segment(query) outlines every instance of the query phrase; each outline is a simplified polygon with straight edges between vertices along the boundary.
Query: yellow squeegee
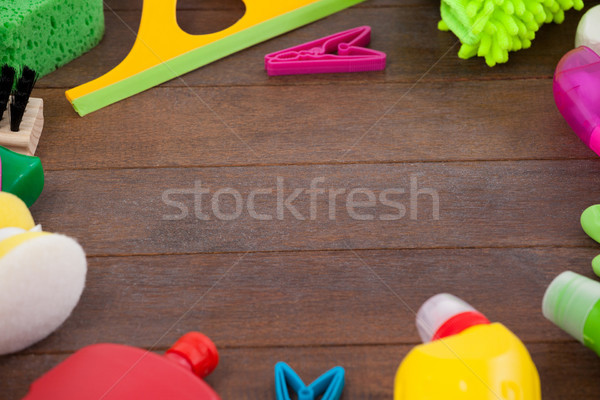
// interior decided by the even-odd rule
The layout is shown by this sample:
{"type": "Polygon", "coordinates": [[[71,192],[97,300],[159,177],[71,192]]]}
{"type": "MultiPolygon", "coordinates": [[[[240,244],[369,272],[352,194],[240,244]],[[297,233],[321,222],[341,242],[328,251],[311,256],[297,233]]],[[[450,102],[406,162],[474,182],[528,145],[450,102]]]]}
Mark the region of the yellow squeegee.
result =
{"type": "Polygon", "coordinates": [[[140,26],[135,44],[127,57],[114,69],[97,79],[66,92],[66,96],[78,113],[82,116],[114,103],[229,55],[364,1],[359,0],[245,0],[246,14],[233,25],[220,32],[202,35],[191,35],[181,30],[177,22],[176,0],[144,0],[140,26]]]}

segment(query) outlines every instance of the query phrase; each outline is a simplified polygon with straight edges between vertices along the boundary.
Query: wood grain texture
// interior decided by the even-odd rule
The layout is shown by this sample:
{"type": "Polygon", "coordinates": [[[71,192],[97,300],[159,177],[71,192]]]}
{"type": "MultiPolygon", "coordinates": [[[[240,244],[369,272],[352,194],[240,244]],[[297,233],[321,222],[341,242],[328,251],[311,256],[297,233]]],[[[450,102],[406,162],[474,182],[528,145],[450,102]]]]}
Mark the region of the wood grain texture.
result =
{"type": "Polygon", "coordinates": [[[74,112],[60,90],[37,90],[35,95],[47,98],[45,132],[37,153],[43,158],[45,169],[99,168],[299,164],[354,162],[379,162],[593,158],[594,154],[574,134],[560,115],[554,104],[551,81],[547,80],[524,81],[425,83],[413,88],[406,84],[290,87],[244,87],[192,89],[184,88],[157,88],[82,118],[74,112]]]}
{"type": "Polygon", "coordinates": [[[32,348],[25,350],[24,354],[39,354],[71,352],[96,342],[132,343],[145,348],[166,348],[186,332],[197,329],[210,336],[222,347],[289,347],[415,344],[419,342],[414,322],[416,311],[425,300],[441,291],[453,293],[474,304],[493,321],[501,321],[528,343],[569,340],[569,336],[544,319],[540,311],[542,297],[546,287],[555,276],[567,269],[592,277],[590,261],[598,253],[598,249],[491,249],[270,253],[90,258],[87,288],[79,305],[72,316],[60,330],[32,348]],[[467,284],[471,277],[476,277],[476,284],[467,284]]]}
{"type": "MultiPolygon", "coordinates": [[[[220,364],[213,374],[206,381],[216,389],[224,400],[232,399],[255,400],[275,399],[273,369],[276,362],[284,360],[290,364],[306,382],[310,382],[331,367],[340,364],[346,369],[346,385],[343,396],[343,400],[359,400],[370,399],[377,400],[390,399],[393,394],[393,381],[396,370],[401,360],[412,346],[344,346],[340,347],[247,349],[222,349],[220,364]]],[[[597,356],[576,342],[562,343],[537,343],[528,346],[534,361],[538,363],[544,400],[559,400],[571,398],[575,392],[579,398],[593,399],[600,390],[600,370],[597,356]]],[[[0,369],[7,371],[7,379],[0,382],[1,399],[17,399],[24,395],[30,382],[64,359],[66,355],[43,355],[39,356],[14,356],[0,359],[0,369]]]]}
{"type": "MultiPolygon", "coordinates": [[[[417,81],[459,80],[484,79],[550,78],[560,58],[572,47],[578,19],[578,13],[571,11],[562,25],[549,24],[542,27],[530,49],[510,54],[510,64],[489,68],[481,58],[462,60],[457,57],[458,45],[456,37],[451,33],[438,31],[439,6],[432,4],[424,7],[360,8],[351,8],[270,41],[265,42],[199,69],[165,84],[169,86],[260,85],[300,85],[397,82],[413,83],[417,81]],[[372,47],[388,53],[388,66],[385,71],[354,74],[314,75],[268,77],[264,70],[264,55],[282,49],[361,25],[371,25],[373,29],[372,47]]],[[[119,11],[106,14],[107,31],[104,39],[95,49],[44,78],[39,82],[38,87],[53,87],[70,88],[97,78],[114,67],[127,55],[133,44],[140,17],[140,11],[119,11]]],[[[232,11],[222,10],[189,10],[182,17],[195,32],[212,32],[222,29],[232,22],[232,11]]]]}
{"type": "Polygon", "coordinates": [[[35,220],[42,221],[46,230],[63,232],[78,238],[90,255],[103,255],[296,250],[469,247],[530,246],[591,246],[593,241],[586,236],[579,224],[579,215],[593,200],[600,197],[600,164],[595,161],[545,161],[400,164],[363,164],[245,168],[208,168],[59,171],[46,173],[47,188],[32,209],[35,220]],[[311,197],[305,190],[292,201],[288,198],[297,189],[309,189],[312,181],[321,178],[326,194],[316,195],[311,219],[311,197]],[[382,192],[390,189],[406,191],[390,195],[389,199],[401,203],[395,209],[379,201],[382,192]],[[258,189],[272,192],[255,196],[254,207],[247,208],[251,192],[258,189]],[[432,194],[416,195],[418,190],[437,190],[438,207],[432,194]],[[375,198],[370,200],[367,194],[349,194],[360,189],[372,191],[375,198]],[[210,193],[195,197],[196,184],[210,193]],[[332,190],[345,190],[343,194],[330,201],[332,190]],[[372,201],[355,209],[350,202],[372,201]],[[233,194],[214,195],[221,190],[238,193],[236,199],[233,194]],[[439,209],[439,221],[434,218],[435,208],[439,209]],[[283,205],[286,198],[291,207],[283,205]]]}
{"type": "MultiPolygon", "coordinates": [[[[555,109],[551,78],[557,61],[572,45],[579,14],[570,11],[564,24],[544,26],[531,49],[512,54],[509,64],[489,69],[481,59],[458,60],[455,36],[437,30],[439,0],[372,0],[232,56],[80,119],[63,96],[66,89],[96,78],[120,62],[132,46],[140,16],[142,0],[106,0],[106,36],[97,48],[41,80],[33,95],[45,99],[46,125],[38,150],[46,171],[46,187],[32,213],[47,231],[65,233],[78,239],[89,255],[88,287],[70,319],[53,335],[19,354],[0,357],[0,400],[19,400],[33,380],[84,345],[110,341],[162,351],[188,330],[202,330],[215,340],[223,359],[209,382],[224,399],[273,399],[273,365],[280,360],[288,361],[308,382],[333,365],[344,365],[348,375],[343,399],[390,399],[397,365],[418,341],[413,313],[428,296],[444,291],[460,295],[494,320],[503,322],[526,342],[541,373],[544,400],[594,400],[600,390],[600,365],[596,356],[542,317],[540,309],[544,289],[557,274],[568,269],[592,277],[590,262],[600,248],[580,230],[579,214],[600,198],[600,162],[576,137],[555,109]],[[363,24],[373,25],[373,48],[388,52],[389,64],[386,72],[268,78],[263,70],[263,54],[363,24]],[[285,208],[283,220],[277,218],[277,177],[284,179],[284,199],[296,188],[308,189],[314,178],[323,178],[318,187],[347,191],[336,198],[336,219],[330,218],[329,197],[317,196],[314,219],[310,218],[311,198],[305,191],[291,203],[305,219],[297,219],[285,208]],[[349,214],[346,194],[361,187],[378,195],[386,189],[405,189],[405,193],[391,196],[407,209],[399,220],[380,219],[399,210],[379,202],[349,214]],[[236,189],[246,202],[239,219],[216,220],[210,199],[217,189],[236,189]],[[433,203],[430,195],[420,195],[416,219],[411,219],[411,177],[417,178],[419,188],[435,188],[440,200],[440,220],[433,219],[433,203]],[[211,213],[210,220],[198,220],[191,191],[197,181],[212,191],[204,199],[202,211],[211,213]],[[273,192],[256,196],[255,211],[276,217],[268,222],[254,219],[246,208],[250,191],[263,188],[273,192]],[[187,218],[170,220],[180,209],[163,201],[164,192],[188,210],[187,218]],[[368,213],[374,220],[358,219],[368,213]]],[[[223,29],[241,15],[240,0],[183,0],[178,3],[180,22],[198,33],[223,29]]],[[[227,214],[236,210],[232,195],[223,195],[218,210],[227,214]]]]}
{"type": "MultiPolygon", "coordinates": [[[[182,11],[189,10],[224,10],[241,9],[245,8],[242,0],[179,0],[177,4],[177,8],[182,11]]],[[[354,7],[398,7],[431,5],[433,3],[429,0],[368,0],[354,7]]],[[[143,0],[106,0],[104,2],[106,10],[141,10],[142,6],[143,0]]]]}

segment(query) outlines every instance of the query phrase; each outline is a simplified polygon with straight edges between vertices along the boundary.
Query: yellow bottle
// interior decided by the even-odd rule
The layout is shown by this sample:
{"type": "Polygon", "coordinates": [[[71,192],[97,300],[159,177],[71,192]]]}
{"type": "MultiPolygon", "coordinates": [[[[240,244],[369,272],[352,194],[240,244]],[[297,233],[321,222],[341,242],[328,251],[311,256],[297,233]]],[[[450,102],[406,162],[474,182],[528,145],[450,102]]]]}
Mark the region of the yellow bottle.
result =
{"type": "Polygon", "coordinates": [[[426,301],[417,314],[417,325],[419,333],[425,344],[417,346],[406,357],[400,366],[395,379],[394,400],[541,400],[541,390],[538,372],[525,346],[513,333],[500,323],[491,323],[480,313],[463,301],[449,294],[439,294],[426,301]]]}

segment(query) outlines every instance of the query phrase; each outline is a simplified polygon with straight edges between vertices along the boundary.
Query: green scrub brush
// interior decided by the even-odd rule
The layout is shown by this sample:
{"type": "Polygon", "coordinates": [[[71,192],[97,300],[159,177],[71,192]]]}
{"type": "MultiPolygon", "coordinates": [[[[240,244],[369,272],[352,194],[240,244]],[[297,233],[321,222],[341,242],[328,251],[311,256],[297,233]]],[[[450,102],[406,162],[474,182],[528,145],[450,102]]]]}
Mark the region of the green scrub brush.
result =
{"type": "Polygon", "coordinates": [[[462,46],[458,54],[460,58],[467,59],[476,55],[485,58],[487,64],[492,67],[499,63],[504,63],[508,61],[508,52],[529,48],[536,33],[544,23],[562,23],[565,17],[564,12],[572,8],[580,10],[584,7],[583,0],[442,0],[441,7],[442,20],[437,27],[441,30],[446,31],[450,30],[460,39],[462,46]]]}

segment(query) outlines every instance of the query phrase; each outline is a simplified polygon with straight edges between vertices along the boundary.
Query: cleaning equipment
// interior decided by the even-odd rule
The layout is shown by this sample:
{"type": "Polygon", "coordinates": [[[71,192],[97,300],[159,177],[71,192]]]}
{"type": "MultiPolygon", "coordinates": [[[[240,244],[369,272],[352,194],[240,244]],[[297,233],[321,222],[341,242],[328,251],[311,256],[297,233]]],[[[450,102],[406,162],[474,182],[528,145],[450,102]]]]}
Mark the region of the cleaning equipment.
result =
{"type": "Polygon", "coordinates": [[[597,5],[586,12],[579,23],[576,35],[575,47],[585,46],[590,48],[598,54],[600,54],[600,5],[597,5]]]}
{"type": "Polygon", "coordinates": [[[499,63],[507,63],[509,51],[516,51],[529,48],[537,32],[543,23],[562,23],[565,17],[564,12],[572,8],[580,10],[584,7],[583,0],[501,0],[497,1],[483,0],[441,0],[441,21],[437,26],[442,31],[452,31],[460,40],[462,44],[458,54],[460,58],[467,59],[475,56],[484,57],[487,64],[492,67],[499,63]]]}
{"type": "Polygon", "coordinates": [[[592,268],[596,276],[600,277],[600,255],[598,256],[596,256],[592,261],[592,268]]]}
{"type": "Polygon", "coordinates": [[[44,173],[42,164],[39,158],[20,154],[0,146],[0,158],[2,166],[2,190],[15,195],[22,199],[28,207],[32,206],[41,194],[44,186],[44,173]]]}
{"type": "Polygon", "coordinates": [[[40,76],[44,76],[86,52],[98,44],[104,34],[104,13],[102,0],[32,0],[26,1],[0,0],[0,65],[7,64],[18,70],[27,65],[38,72],[40,76]]]}
{"type": "Polygon", "coordinates": [[[218,396],[201,378],[208,376],[217,366],[219,357],[215,345],[209,338],[198,332],[190,332],[179,339],[163,356],[138,348],[114,344],[98,344],[86,347],[77,352],[33,383],[24,400],[46,400],[50,399],[71,400],[130,400],[134,399],[155,400],[175,399],[180,400],[219,400],[218,396]]]}
{"type": "Polygon", "coordinates": [[[337,400],[341,397],[345,382],[345,371],[343,367],[339,366],[333,368],[322,375],[307,387],[302,380],[290,366],[284,362],[280,362],[275,365],[275,378],[276,400],[291,400],[288,389],[288,385],[296,393],[298,400],[315,400],[318,398],[322,400],[337,400]]]}
{"type": "Polygon", "coordinates": [[[144,0],[141,23],[135,44],[127,57],[115,68],[100,78],[65,92],[66,96],[78,113],[82,116],[129,97],[193,70],[251,46],[302,26],[364,1],[360,0],[244,0],[246,12],[242,18],[230,27],[220,32],[203,35],[191,35],[185,32],[179,27],[176,17],[176,0],[144,0]]]}
{"type": "Polygon", "coordinates": [[[546,290],[543,300],[543,313],[546,318],[571,335],[587,347],[593,350],[600,356],[600,283],[571,271],[565,271],[556,277],[546,290]]]}
{"type": "Polygon", "coordinates": [[[67,319],[78,302],[84,288],[87,266],[85,253],[76,241],[66,236],[42,232],[40,226],[36,226],[26,205],[17,196],[4,192],[0,192],[0,327],[0,355],[17,352],[41,340],[57,329],[67,319]]]}
{"type": "Polygon", "coordinates": [[[1,67],[0,73],[0,121],[2,121],[9,102],[11,93],[14,86],[15,76],[16,74],[15,69],[6,64],[1,67]]]}
{"type": "Polygon", "coordinates": [[[587,208],[582,214],[580,219],[581,225],[585,233],[591,238],[596,241],[600,243],[600,204],[596,205],[593,205],[587,208]]]}
{"type": "MultiPolygon", "coordinates": [[[[581,225],[585,233],[591,238],[596,241],[600,243],[600,205],[592,205],[585,210],[582,214],[580,219],[581,225]]],[[[592,261],[592,268],[595,274],[600,277],[600,255],[595,257],[592,261]]]]}
{"type": "Polygon", "coordinates": [[[386,54],[382,52],[365,48],[370,43],[371,37],[371,26],[362,26],[341,32],[313,41],[273,53],[265,55],[265,68],[270,76],[282,75],[328,73],[342,73],[372,71],[379,71],[386,68],[386,54]]]}
{"type": "Polygon", "coordinates": [[[554,96],[557,107],[569,125],[584,143],[590,147],[595,153],[600,155],[600,95],[600,56],[587,47],[582,46],[567,53],[560,61],[556,69],[553,86],[554,90],[554,96]]]}
{"type": "Polygon", "coordinates": [[[500,323],[491,323],[487,318],[461,299],[449,294],[438,294],[425,302],[417,314],[417,325],[420,336],[425,344],[415,347],[404,359],[396,375],[394,396],[394,400],[423,400],[436,399],[459,400],[495,400],[502,399],[541,400],[541,392],[539,376],[536,368],[525,346],[513,333],[500,323]]]}
{"type": "Polygon", "coordinates": [[[43,127],[43,99],[30,99],[31,93],[37,79],[37,72],[25,66],[19,79],[16,79],[16,72],[12,67],[5,65],[1,68],[0,85],[0,145],[8,148],[19,153],[32,156],[37,148],[43,127]],[[10,118],[3,118],[10,97],[12,99],[9,110],[10,118]]]}
{"type": "Polygon", "coordinates": [[[37,78],[37,73],[33,70],[26,66],[25,65],[21,76],[17,82],[15,91],[13,93],[12,100],[10,105],[11,127],[11,132],[19,132],[21,123],[31,94],[37,78]]]}

